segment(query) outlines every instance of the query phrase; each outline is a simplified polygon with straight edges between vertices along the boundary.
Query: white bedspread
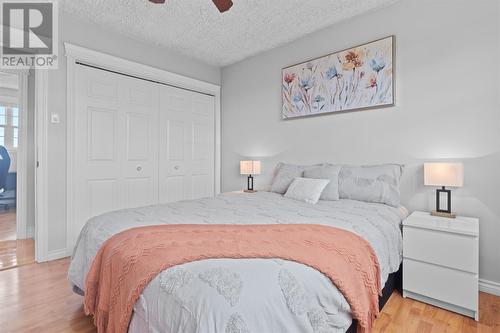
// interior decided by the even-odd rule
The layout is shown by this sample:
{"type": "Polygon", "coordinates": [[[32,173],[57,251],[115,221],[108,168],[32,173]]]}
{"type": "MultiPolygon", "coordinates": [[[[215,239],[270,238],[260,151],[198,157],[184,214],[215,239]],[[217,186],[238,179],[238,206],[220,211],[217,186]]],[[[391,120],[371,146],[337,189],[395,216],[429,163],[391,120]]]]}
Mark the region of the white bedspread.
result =
{"type": "MultiPolygon", "coordinates": [[[[130,333],[161,332],[203,333],[272,332],[345,332],[352,322],[348,303],[332,282],[321,273],[305,265],[279,259],[214,259],[188,263],[165,270],[149,284],[134,307],[134,312],[129,329],[130,333]]],[[[114,234],[133,227],[163,224],[254,224],[303,223],[329,225],[355,232],[369,242],[376,252],[381,268],[381,278],[383,285],[389,274],[398,270],[401,261],[402,245],[400,223],[407,214],[407,209],[350,200],[322,201],[315,205],[284,198],[276,193],[259,192],[254,194],[232,193],[222,194],[213,199],[202,199],[112,212],[91,219],[81,232],[69,271],[68,276],[73,285],[84,291],[85,277],[95,255],[102,243],[114,234]]]]}

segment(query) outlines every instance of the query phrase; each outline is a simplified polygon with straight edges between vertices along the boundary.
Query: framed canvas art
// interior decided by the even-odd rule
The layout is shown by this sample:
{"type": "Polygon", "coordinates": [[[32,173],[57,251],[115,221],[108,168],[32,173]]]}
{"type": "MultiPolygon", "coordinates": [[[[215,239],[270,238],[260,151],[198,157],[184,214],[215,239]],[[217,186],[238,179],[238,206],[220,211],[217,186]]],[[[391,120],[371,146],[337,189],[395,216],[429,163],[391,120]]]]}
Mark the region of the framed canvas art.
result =
{"type": "Polygon", "coordinates": [[[378,40],[285,68],[282,71],[282,118],[287,119],[322,114],[390,106],[394,106],[394,75],[393,71],[394,49],[394,35],[378,40]]]}

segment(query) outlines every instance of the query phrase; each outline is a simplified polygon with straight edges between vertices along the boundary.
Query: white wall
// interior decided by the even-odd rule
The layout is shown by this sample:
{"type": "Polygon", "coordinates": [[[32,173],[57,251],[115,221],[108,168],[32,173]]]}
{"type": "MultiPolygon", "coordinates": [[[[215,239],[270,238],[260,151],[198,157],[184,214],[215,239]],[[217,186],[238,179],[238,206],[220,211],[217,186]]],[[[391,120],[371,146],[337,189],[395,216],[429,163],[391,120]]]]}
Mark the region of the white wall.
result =
{"type": "Polygon", "coordinates": [[[224,68],[222,72],[222,187],[224,191],[240,189],[245,185],[245,177],[238,175],[239,159],[254,158],[263,160],[263,175],[256,177],[256,184],[261,187],[268,182],[273,168],[278,161],[305,163],[323,162],[367,164],[386,162],[399,162],[407,165],[402,187],[402,202],[410,209],[432,210],[434,202],[434,188],[423,187],[422,162],[434,160],[459,160],[465,163],[465,187],[454,192],[454,208],[459,214],[480,217],[480,278],[500,282],[500,93],[500,61],[499,2],[495,0],[472,1],[468,0],[402,0],[392,6],[351,19],[286,45],[224,68]],[[280,80],[283,67],[393,34],[396,36],[396,107],[282,121],[280,117],[281,101],[280,80]]]}
{"type": "Polygon", "coordinates": [[[132,39],[127,38],[96,26],[81,21],[61,11],[59,23],[59,70],[49,70],[48,105],[48,113],[56,112],[60,115],[60,124],[49,124],[48,133],[48,185],[48,247],[49,253],[58,253],[66,248],[66,94],[66,61],[63,43],[67,42],[155,67],[216,84],[220,84],[221,73],[219,68],[201,63],[165,49],[153,47],[132,39]]]}

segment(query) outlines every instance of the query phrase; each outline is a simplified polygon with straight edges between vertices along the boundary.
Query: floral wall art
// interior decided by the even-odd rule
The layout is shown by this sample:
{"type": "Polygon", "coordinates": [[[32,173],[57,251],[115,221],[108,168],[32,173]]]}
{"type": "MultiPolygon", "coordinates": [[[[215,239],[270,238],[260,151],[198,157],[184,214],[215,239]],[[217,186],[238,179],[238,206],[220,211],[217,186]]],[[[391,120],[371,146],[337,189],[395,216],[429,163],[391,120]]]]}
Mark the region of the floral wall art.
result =
{"type": "Polygon", "coordinates": [[[282,118],[286,119],[305,116],[394,105],[393,64],[393,45],[394,37],[390,36],[382,39],[306,62],[282,69],[282,118]]]}

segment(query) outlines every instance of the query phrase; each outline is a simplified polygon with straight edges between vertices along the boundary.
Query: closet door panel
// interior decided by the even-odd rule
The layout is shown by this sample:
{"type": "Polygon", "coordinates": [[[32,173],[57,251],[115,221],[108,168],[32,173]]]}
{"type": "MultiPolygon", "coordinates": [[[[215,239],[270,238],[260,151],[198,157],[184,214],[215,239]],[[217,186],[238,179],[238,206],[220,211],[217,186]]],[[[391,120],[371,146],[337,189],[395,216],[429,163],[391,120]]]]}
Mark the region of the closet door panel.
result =
{"type": "Polygon", "coordinates": [[[191,172],[192,176],[192,181],[191,198],[195,199],[203,197],[212,196],[214,192],[214,151],[215,147],[214,136],[214,97],[196,93],[193,97],[192,106],[191,128],[192,138],[191,150],[192,164],[191,172]]]}
{"type": "Polygon", "coordinates": [[[158,184],[157,180],[158,168],[158,107],[159,89],[158,85],[150,82],[133,78],[125,78],[121,81],[123,96],[121,100],[124,119],[124,135],[122,143],[123,155],[123,187],[124,205],[128,208],[154,204],[158,202],[158,184]]]}
{"type": "Polygon", "coordinates": [[[89,218],[107,212],[123,208],[130,208],[158,203],[158,123],[159,85],[153,83],[85,66],[77,66],[75,81],[75,131],[74,135],[75,169],[74,189],[75,221],[71,229],[71,236],[74,241],[83,226],[89,218]]]}
{"type": "Polygon", "coordinates": [[[173,162],[178,161],[184,161],[185,141],[185,123],[182,119],[178,120],[174,119],[170,120],[167,119],[165,122],[165,127],[167,138],[167,152],[168,160],[173,162]]]}
{"type": "Polygon", "coordinates": [[[120,194],[119,196],[120,189],[118,181],[113,179],[101,179],[99,180],[89,180],[87,184],[87,190],[89,202],[89,210],[90,216],[96,216],[110,211],[111,210],[115,210],[120,208],[121,204],[119,201],[120,194]]]}
{"type": "Polygon", "coordinates": [[[75,128],[73,149],[75,158],[75,179],[73,180],[74,190],[73,194],[75,209],[74,208],[75,219],[71,228],[70,241],[75,241],[81,229],[88,219],[94,216],[121,208],[122,204],[120,193],[121,172],[120,123],[120,113],[119,82],[117,75],[78,65],[76,74],[75,87],[75,128]]]}
{"type": "Polygon", "coordinates": [[[211,191],[210,180],[210,176],[206,174],[194,174],[191,179],[192,179],[191,199],[194,199],[208,197],[213,196],[213,193],[211,191]]]}
{"type": "Polygon", "coordinates": [[[156,186],[151,178],[143,177],[138,177],[134,178],[129,178],[125,180],[125,204],[127,208],[139,207],[144,206],[151,205],[156,203],[157,194],[151,190],[157,187],[156,186]]]}
{"type": "Polygon", "coordinates": [[[187,95],[182,90],[164,86],[160,88],[160,148],[159,191],[159,199],[160,203],[166,203],[186,199],[190,190],[190,159],[189,150],[190,140],[189,117],[186,116],[189,112],[184,111],[189,107],[190,102],[187,95]]]}
{"type": "Polygon", "coordinates": [[[117,111],[115,110],[92,107],[88,107],[88,112],[88,134],[89,140],[88,144],[89,146],[88,154],[89,152],[88,160],[95,161],[112,161],[116,159],[116,143],[117,111]]]}
{"type": "Polygon", "coordinates": [[[127,161],[150,161],[152,152],[151,149],[151,135],[152,127],[156,124],[152,124],[151,115],[130,112],[126,114],[126,124],[127,130],[126,134],[127,138],[126,151],[127,161]]]}
{"type": "Polygon", "coordinates": [[[185,191],[185,176],[169,176],[165,178],[164,182],[162,203],[173,202],[183,200],[186,198],[185,191]]]}
{"type": "Polygon", "coordinates": [[[161,88],[160,99],[160,136],[161,140],[160,151],[160,168],[159,172],[160,182],[160,202],[165,203],[179,200],[213,196],[214,182],[213,156],[214,152],[214,97],[166,86],[161,88]]]}

